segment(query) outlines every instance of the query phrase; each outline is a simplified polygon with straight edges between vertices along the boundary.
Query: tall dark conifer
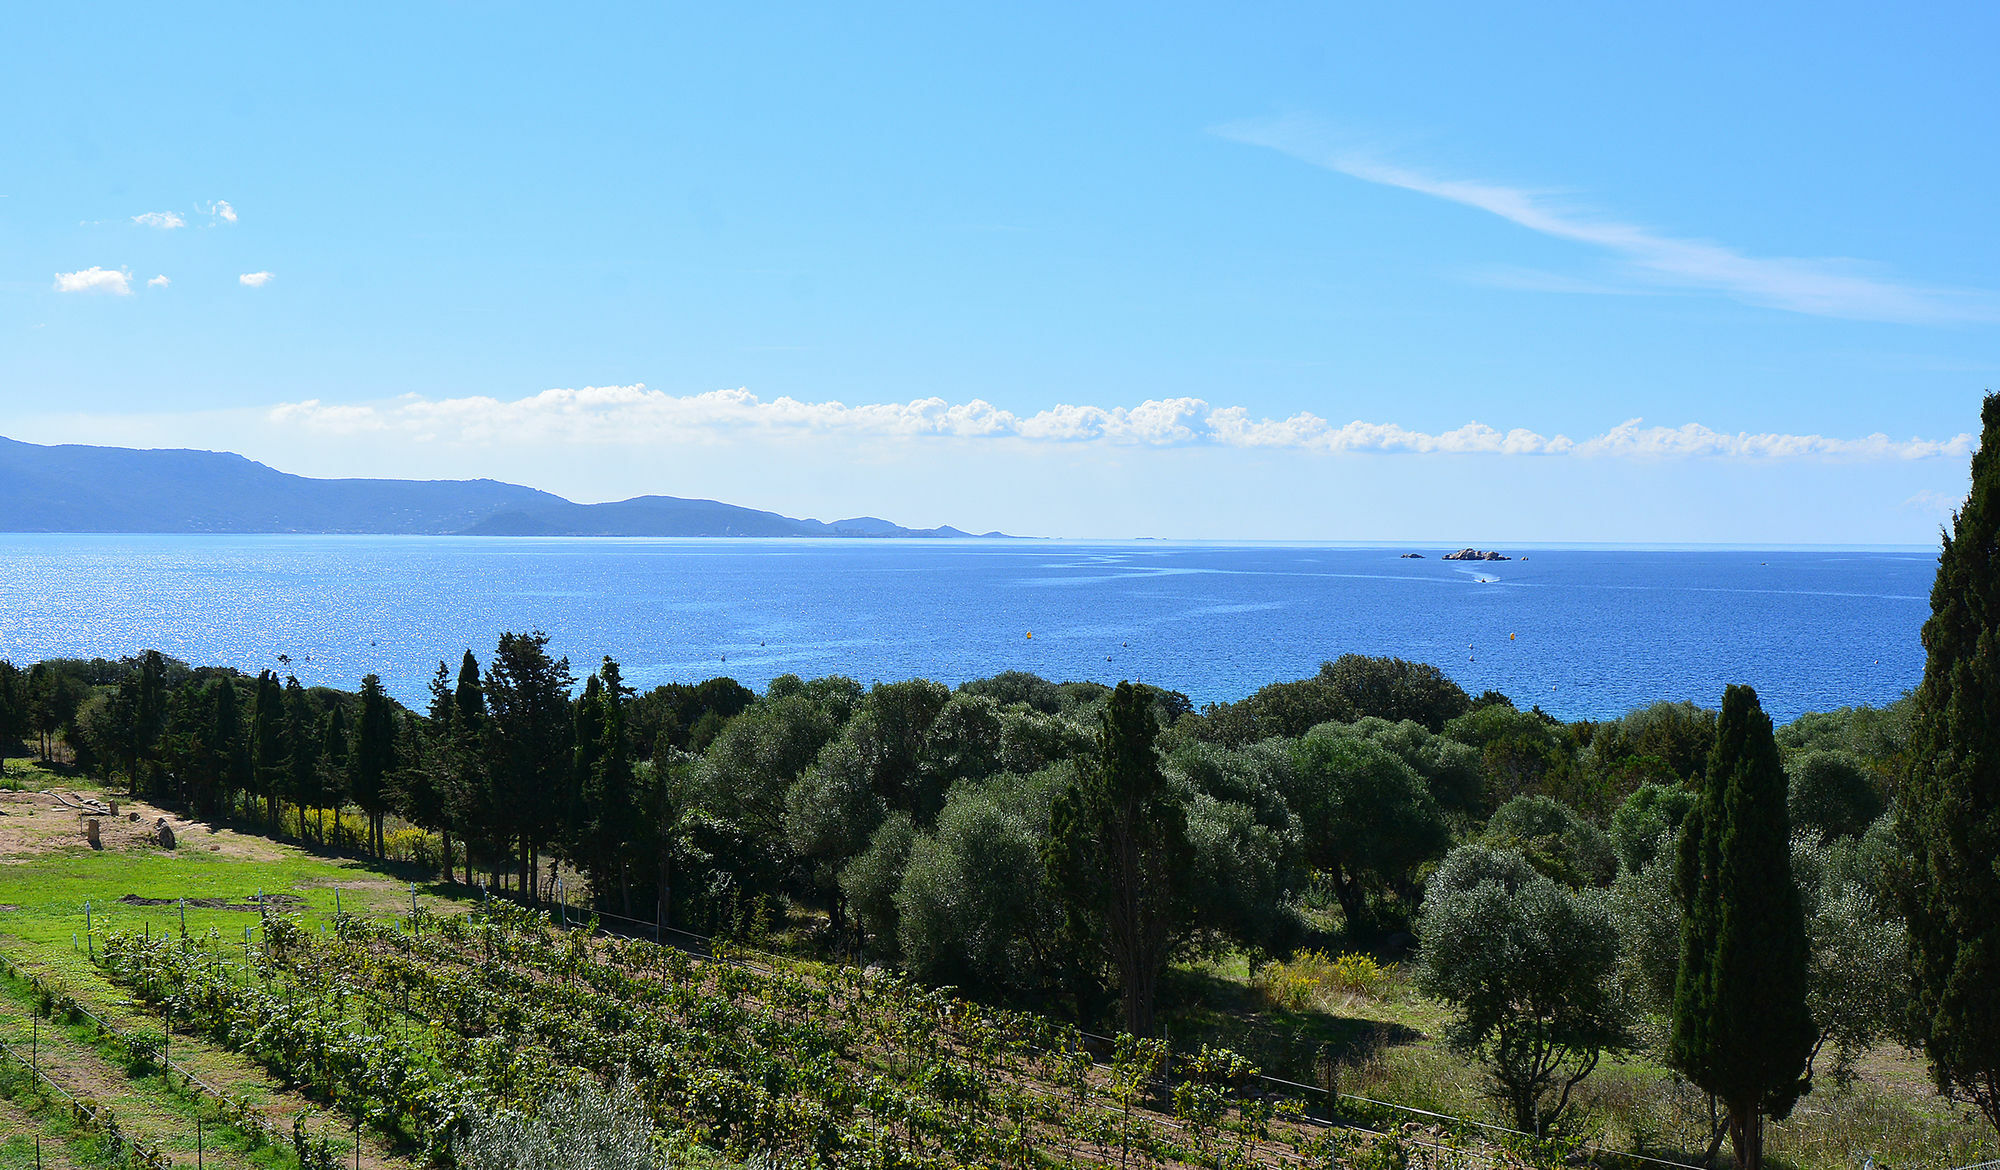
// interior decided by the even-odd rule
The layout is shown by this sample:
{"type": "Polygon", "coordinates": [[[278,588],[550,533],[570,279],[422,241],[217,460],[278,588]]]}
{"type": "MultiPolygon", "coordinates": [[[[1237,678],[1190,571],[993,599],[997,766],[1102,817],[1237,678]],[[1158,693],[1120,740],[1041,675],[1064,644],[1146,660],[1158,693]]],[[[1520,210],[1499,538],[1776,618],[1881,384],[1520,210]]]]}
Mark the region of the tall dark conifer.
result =
{"type": "Polygon", "coordinates": [[[548,635],[538,631],[530,634],[502,633],[482,684],[489,717],[485,739],[494,803],[494,819],[504,840],[517,844],[520,890],[529,901],[539,900],[538,864],[540,851],[558,838],[569,799],[564,790],[573,774],[570,690],[574,683],[567,659],[551,659],[547,652],[548,635]]]}
{"type": "Polygon", "coordinates": [[[255,793],[265,801],[267,826],[274,836],[280,832],[278,805],[285,783],[289,764],[289,743],[286,737],[286,717],[283,690],[274,672],[267,670],[259,673],[253,696],[250,737],[250,773],[255,793]]]}
{"type": "Polygon", "coordinates": [[[1899,814],[1899,829],[1908,848],[1910,871],[1904,897],[1918,992],[1917,1017],[1934,1078],[1942,1090],[1973,1100],[1993,1125],[2000,1128],[2000,872],[1995,860],[2000,854],[2000,395],[1989,394],[1982,405],[1982,440],[1973,460],[1971,490],[1944,541],[1932,594],[1932,615],[1922,630],[1927,666],[1916,696],[1913,759],[1899,814]]]}
{"type": "Polygon", "coordinates": [[[641,817],[628,738],[626,706],[633,692],[623,684],[619,665],[607,655],[598,674],[587,682],[584,697],[577,703],[577,779],[580,795],[578,825],[575,837],[577,857],[590,876],[593,897],[601,907],[616,893],[622,915],[633,915],[628,877],[641,817]]]}
{"type": "Polygon", "coordinates": [[[571,863],[589,875],[598,874],[601,864],[596,833],[594,799],[600,742],[598,731],[602,715],[602,692],[600,679],[593,674],[585,680],[584,688],[573,707],[573,747],[563,831],[564,850],[571,863]]]}
{"type": "Polygon", "coordinates": [[[395,778],[397,808],[414,823],[439,834],[441,841],[441,865],[443,881],[452,882],[454,849],[448,797],[454,773],[455,708],[451,675],[446,665],[440,661],[429,685],[430,697],[426,720],[414,727],[404,765],[395,778]]]}
{"type": "Polygon", "coordinates": [[[233,813],[239,796],[253,789],[248,741],[243,725],[235,681],[224,677],[211,685],[211,728],[212,746],[218,754],[218,777],[217,790],[218,806],[233,813]]]}
{"type": "Polygon", "coordinates": [[[465,846],[465,884],[473,884],[473,853],[478,845],[490,858],[496,854],[492,794],[485,741],[488,721],[479,664],[469,648],[464,652],[452,697],[451,776],[444,794],[449,821],[458,827],[465,846]]]}
{"type": "MultiPolygon", "coordinates": [[[[146,650],[142,657],[135,681],[135,699],[132,711],[130,789],[134,798],[141,793],[141,771],[152,772],[156,747],[167,723],[168,703],[164,657],[156,650],[146,650]]],[[[148,788],[156,787],[150,782],[148,788]]]]}
{"type": "Polygon", "coordinates": [[[1770,723],[1750,686],[1732,685],[1726,689],[1714,746],[1695,806],[1682,824],[1674,891],[1682,909],[1681,959],[1675,988],[1670,1053],[1673,1064],[1728,1108],[1728,1129],[1739,1170],[1759,1170],[1764,1116],[1783,1119],[1808,1085],[1802,1078],[1818,1032],[1806,1003],[1807,940],[1800,896],[1790,869],[1786,776],[1770,723]]]}
{"type": "Polygon", "coordinates": [[[1095,758],[1082,761],[1078,779],[1055,800],[1046,862],[1054,890],[1069,915],[1072,939],[1100,939],[1104,954],[1118,975],[1126,1030],[1140,1037],[1153,1033],[1156,984],[1187,917],[1186,868],[1190,859],[1185,810],[1165,777],[1155,745],[1158,729],[1149,699],[1129,682],[1119,683],[1104,713],[1095,758]]]}
{"type": "Polygon", "coordinates": [[[383,852],[382,824],[387,805],[389,777],[397,768],[394,708],[378,676],[371,673],[363,678],[353,748],[349,762],[349,786],[351,797],[369,821],[370,851],[379,858],[383,852]]]}
{"type": "Polygon", "coordinates": [[[308,696],[295,677],[288,677],[284,687],[285,717],[285,733],[287,748],[284,795],[294,803],[298,839],[306,840],[306,808],[319,804],[319,746],[317,740],[317,722],[308,696]]]}
{"type": "Polygon", "coordinates": [[[343,705],[338,702],[331,704],[319,727],[317,738],[320,746],[317,775],[315,807],[320,811],[317,832],[318,840],[324,845],[326,838],[325,813],[328,808],[338,810],[347,800],[346,788],[351,737],[343,705]]]}

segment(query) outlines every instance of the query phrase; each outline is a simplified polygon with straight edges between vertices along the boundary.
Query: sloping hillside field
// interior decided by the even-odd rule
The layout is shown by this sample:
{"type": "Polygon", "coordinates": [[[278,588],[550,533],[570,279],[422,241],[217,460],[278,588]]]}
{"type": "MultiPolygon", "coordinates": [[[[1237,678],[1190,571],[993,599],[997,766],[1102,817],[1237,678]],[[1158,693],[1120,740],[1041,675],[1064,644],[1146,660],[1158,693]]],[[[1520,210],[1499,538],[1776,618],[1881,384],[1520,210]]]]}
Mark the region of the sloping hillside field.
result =
{"type": "MultiPolygon", "coordinates": [[[[873,969],[800,961],[709,940],[614,937],[570,916],[463,896],[390,864],[329,857],[127,802],[111,817],[69,789],[0,793],[0,1044],[0,1124],[16,1134],[0,1146],[0,1166],[31,1167],[39,1137],[45,1166],[216,1166],[311,1170],[451,1167],[468,1119],[551,1100],[588,1083],[638,1105],[659,1136],[650,1164],[863,1167],[1056,1166],[1667,1166],[1681,1163],[1606,1149],[1644,1136],[1609,1132],[1546,1146],[1482,1120],[1460,1120],[1337,1090],[1350,1082],[1310,1085],[1266,1077],[1241,1055],[1194,1040],[1144,1043],[1092,1036],[1038,1015],[992,1008],[873,969]],[[176,844],[159,845],[162,821],[176,844]]],[[[1887,1140],[1939,1167],[1978,1161],[1979,1131],[1943,1111],[1900,1108],[1872,1118],[1804,1110],[1776,1139],[1807,1166],[1824,1138],[1887,1140]]],[[[1464,1066],[1405,1028],[1433,1078],[1470,1081],[1464,1066]]],[[[1657,1074],[1637,1066],[1612,1081],[1641,1096],[1657,1074]]],[[[48,772],[11,780],[55,783],[48,772]]]]}

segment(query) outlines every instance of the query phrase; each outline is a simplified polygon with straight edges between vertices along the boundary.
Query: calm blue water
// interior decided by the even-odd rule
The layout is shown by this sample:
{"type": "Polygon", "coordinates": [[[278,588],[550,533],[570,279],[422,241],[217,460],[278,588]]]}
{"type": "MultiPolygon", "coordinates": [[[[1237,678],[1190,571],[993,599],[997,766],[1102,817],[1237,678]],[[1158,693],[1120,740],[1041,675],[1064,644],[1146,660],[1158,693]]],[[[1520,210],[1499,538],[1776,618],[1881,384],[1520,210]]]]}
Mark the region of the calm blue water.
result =
{"type": "Polygon", "coordinates": [[[338,537],[0,536],[0,657],[122,656],[150,646],[191,662],[274,669],[285,653],[302,681],[351,687],[372,670],[404,701],[421,702],[431,669],[470,646],[484,659],[501,630],[543,628],[583,674],[609,652],[636,686],[727,674],[758,688],[778,674],[847,674],[865,682],[923,676],[951,683],[1016,668],[1059,679],[1141,679],[1184,691],[1198,703],[1239,697],[1270,681],[1308,676],[1322,661],[1350,651],[1434,661],[1474,694],[1490,687],[1569,718],[1609,716],[1661,697],[1715,704],[1726,681],[1751,682],[1780,721],[1807,710],[1890,701],[1919,680],[1934,552],[1527,550],[1527,559],[1477,564],[1399,559],[1396,548],[1133,544],[338,537]]]}

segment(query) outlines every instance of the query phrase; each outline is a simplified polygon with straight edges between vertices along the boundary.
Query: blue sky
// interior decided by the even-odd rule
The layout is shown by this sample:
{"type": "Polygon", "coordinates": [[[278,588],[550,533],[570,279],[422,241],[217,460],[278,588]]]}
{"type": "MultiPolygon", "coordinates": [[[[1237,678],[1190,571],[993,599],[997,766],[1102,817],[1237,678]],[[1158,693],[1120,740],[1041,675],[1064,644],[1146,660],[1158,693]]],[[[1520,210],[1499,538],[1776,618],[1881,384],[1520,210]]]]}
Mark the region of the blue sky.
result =
{"type": "Polygon", "coordinates": [[[787,512],[1078,536],[1927,543],[1964,486],[1968,431],[2000,365],[2000,230],[1994,227],[2000,87],[1987,60],[2000,20],[1991,6],[1686,5],[1655,11],[1579,6],[988,6],[387,7],[320,13],[253,6],[18,11],[0,57],[0,434],[36,441],[223,448],[312,475],[497,476],[592,500],[646,493],[711,496],[787,512]]]}

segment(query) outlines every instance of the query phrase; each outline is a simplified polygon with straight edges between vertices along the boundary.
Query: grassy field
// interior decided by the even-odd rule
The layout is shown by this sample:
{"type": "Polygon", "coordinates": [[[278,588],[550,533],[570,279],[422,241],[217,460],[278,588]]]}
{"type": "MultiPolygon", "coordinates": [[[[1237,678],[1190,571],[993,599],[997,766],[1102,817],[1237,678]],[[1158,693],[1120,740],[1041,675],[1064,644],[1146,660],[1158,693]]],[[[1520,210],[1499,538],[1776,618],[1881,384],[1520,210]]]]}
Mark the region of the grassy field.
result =
{"type": "MultiPolygon", "coordinates": [[[[390,913],[409,904],[410,886],[405,874],[349,859],[321,857],[253,835],[191,822],[142,802],[120,802],[119,818],[100,818],[100,849],[87,844],[81,815],[43,792],[78,792],[73,780],[9,760],[0,790],[0,953],[25,974],[52,978],[117,1033],[158,1039],[163,1021],[139,1009],[104,977],[87,955],[85,917],[99,936],[115,931],[179,933],[237,938],[258,919],[257,894],[281,896],[309,919],[341,907],[390,913]],[[163,817],[177,834],[176,849],[160,848],[155,833],[163,817]]],[[[22,979],[0,976],[0,1041],[24,1051],[37,1030],[45,1071],[69,1091],[105,1105],[125,1132],[180,1164],[195,1165],[196,1117],[203,1119],[202,1165],[279,1170],[297,1165],[290,1146],[255,1148],[245,1133],[224,1125],[214,1105],[171,1085],[156,1071],[129,1070],[122,1045],[88,1022],[65,1026],[31,1022],[31,993],[22,979]]],[[[255,1104],[275,1130],[289,1135],[293,1116],[304,1114],[311,1132],[328,1132],[352,1165],[351,1133],[299,1096],[285,1091],[248,1060],[193,1037],[174,1035],[171,1058],[207,1083],[255,1104]]],[[[9,1082],[3,1114],[17,1134],[0,1146],[0,1167],[33,1166],[33,1136],[42,1136],[44,1165],[94,1166],[106,1162],[101,1137],[79,1132],[65,1111],[40,1100],[31,1085],[9,1082]]],[[[364,1137],[362,1165],[387,1170],[405,1163],[364,1137]]],[[[422,894],[434,906],[443,891],[422,894]]],[[[83,793],[118,799],[86,787],[83,793]]]]}
{"type": "MultiPolygon", "coordinates": [[[[0,782],[0,953],[26,973],[55,979],[118,1033],[157,1036],[163,1024],[103,977],[86,952],[85,914],[98,937],[113,931],[209,935],[230,943],[259,921],[258,894],[279,899],[313,931],[336,907],[388,917],[408,913],[413,887],[428,912],[464,909],[463,888],[433,884],[407,868],[355,858],[321,856],[258,836],[188,821],[144,803],[122,804],[119,818],[100,818],[101,849],[86,842],[80,814],[50,793],[72,793],[72,781],[14,760],[0,782]],[[163,817],[175,832],[176,848],[162,849],[155,834],[163,817]]],[[[1272,1074],[1453,1116],[1498,1121],[1479,1069],[1436,1042],[1445,1017],[1439,1006],[1416,995],[1393,965],[1354,984],[1317,976],[1280,994],[1270,968],[1255,971],[1242,955],[1229,955],[1169,973],[1170,1027],[1176,1048],[1208,1042],[1241,1051],[1272,1074]]],[[[1873,1053],[1855,1086],[1842,1093],[1824,1085],[1770,1134],[1772,1164],[1798,1167],[1963,1166],[2000,1156],[1985,1127],[1930,1090],[1919,1060],[1897,1049],[1873,1053]]],[[[196,1116],[205,1118],[204,1162],[242,1170],[284,1170],[297,1164],[288,1145],[260,1147],[156,1071],[128,1067],[124,1048],[86,1022],[56,1028],[38,1025],[48,1069],[66,1088],[104,1103],[133,1138],[191,1166],[196,1116]]],[[[1606,1147],[1683,1161],[1700,1152],[1707,1102],[1647,1059],[1607,1063],[1583,1089],[1582,1118],[1589,1133],[1606,1147]]],[[[294,1116],[306,1115],[309,1131],[333,1133],[345,1163],[352,1164],[351,1132],[243,1057],[189,1035],[174,1035],[172,1057],[205,1081],[254,1104],[272,1128],[289,1133],[294,1116]]],[[[45,1167],[107,1165],[103,1144],[15,1078],[0,1083],[0,1170],[33,1165],[31,1137],[42,1136],[45,1167]]],[[[14,1046],[28,1039],[31,997],[25,982],[0,978],[0,1040],[14,1046]]],[[[360,1156],[370,1170],[408,1164],[366,1133],[360,1156]]]]}

